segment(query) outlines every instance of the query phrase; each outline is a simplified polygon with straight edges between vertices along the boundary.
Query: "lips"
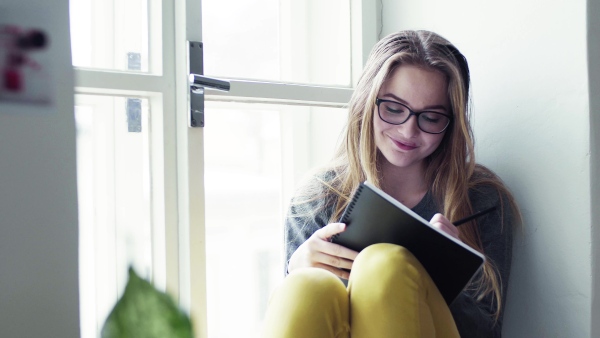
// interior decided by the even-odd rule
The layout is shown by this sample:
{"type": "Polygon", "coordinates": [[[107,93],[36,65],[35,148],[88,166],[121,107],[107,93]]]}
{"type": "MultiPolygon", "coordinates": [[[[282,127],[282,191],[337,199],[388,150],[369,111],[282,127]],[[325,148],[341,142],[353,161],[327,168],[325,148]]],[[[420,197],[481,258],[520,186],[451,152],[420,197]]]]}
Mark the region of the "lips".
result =
{"type": "Polygon", "coordinates": [[[396,146],[397,147],[402,150],[409,151],[417,148],[417,145],[414,143],[405,141],[401,141],[393,139],[392,140],[393,142],[396,146]]]}

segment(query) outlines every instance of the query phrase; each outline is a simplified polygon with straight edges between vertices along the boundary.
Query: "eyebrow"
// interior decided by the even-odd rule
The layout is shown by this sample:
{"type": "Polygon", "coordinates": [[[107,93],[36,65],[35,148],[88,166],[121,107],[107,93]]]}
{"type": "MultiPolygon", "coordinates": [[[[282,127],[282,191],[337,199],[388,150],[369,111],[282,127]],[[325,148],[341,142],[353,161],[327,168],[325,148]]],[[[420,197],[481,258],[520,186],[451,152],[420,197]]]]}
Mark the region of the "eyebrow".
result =
{"type": "MultiPolygon", "coordinates": [[[[406,101],[399,97],[391,93],[381,95],[384,97],[391,98],[395,100],[408,106],[410,106],[407,101],[406,101]]],[[[428,106],[424,107],[421,111],[423,111],[435,109],[443,110],[448,113],[448,108],[442,105],[431,105],[433,106],[428,106]]]]}

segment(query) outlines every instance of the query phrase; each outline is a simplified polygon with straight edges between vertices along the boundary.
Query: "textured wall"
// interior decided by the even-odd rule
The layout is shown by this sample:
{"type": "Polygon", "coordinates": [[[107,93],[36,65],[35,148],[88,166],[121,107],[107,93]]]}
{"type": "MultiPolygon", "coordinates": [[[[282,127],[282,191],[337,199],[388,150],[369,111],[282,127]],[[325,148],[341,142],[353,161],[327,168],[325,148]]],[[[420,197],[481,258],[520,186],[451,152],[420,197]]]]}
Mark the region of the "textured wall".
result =
{"type": "Polygon", "coordinates": [[[446,1],[442,0],[400,1],[383,0],[383,34],[402,29],[428,29],[438,32],[456,44],[467,57],[472,70],[474,127],[476,138],[477,159],[497,172],[515,193],[525,218],[525,228],[517,237],[514,263],[510,283],[504,337],[590,337],[591,319],[591,258],[590,132],[590,115],[588,90],[586,1],[551,0],[512,0],[493,2],[470,0],[446,1]]]}

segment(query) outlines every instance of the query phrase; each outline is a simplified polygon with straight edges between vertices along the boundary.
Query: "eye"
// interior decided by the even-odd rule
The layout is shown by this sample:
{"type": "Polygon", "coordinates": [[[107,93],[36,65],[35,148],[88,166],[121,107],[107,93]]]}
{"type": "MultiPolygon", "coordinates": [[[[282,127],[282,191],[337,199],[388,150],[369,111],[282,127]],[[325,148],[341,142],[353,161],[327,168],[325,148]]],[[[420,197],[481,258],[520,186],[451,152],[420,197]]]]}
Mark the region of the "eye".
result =
{"type": "Polygon", "coordinates": [[[429,124],[443,124],[447,122],[448,118],[444,115],[439,113],[429,112],[425,112],[420,115],[421,120],[429,124]]]}
{"type": "Polygon", "coordinates": [[[402,114],[406,113],[407,109],[403,106],[399,104],[395,104],[390,102],[384,102],[384,103],[383,107],[386,113],[393,114],[402,114]]]}

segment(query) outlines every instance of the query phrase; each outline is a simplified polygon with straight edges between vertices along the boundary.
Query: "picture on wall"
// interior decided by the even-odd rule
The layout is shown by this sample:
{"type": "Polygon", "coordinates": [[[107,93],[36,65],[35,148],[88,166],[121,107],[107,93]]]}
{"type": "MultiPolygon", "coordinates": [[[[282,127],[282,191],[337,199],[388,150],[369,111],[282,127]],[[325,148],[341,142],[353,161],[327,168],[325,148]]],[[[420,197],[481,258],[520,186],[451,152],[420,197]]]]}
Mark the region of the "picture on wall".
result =
{"type": "Polygon", "coordinates": [[[50,61],[49,48],[51,41],[47,32],[43,29],[0,22],[0,102],[9,102],[42,105],[50,105],[52,100],[52,84],[49,73],[50,61]]]}

